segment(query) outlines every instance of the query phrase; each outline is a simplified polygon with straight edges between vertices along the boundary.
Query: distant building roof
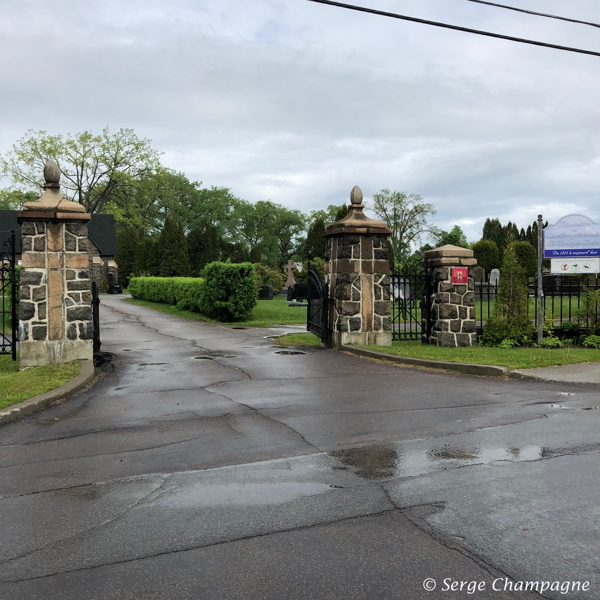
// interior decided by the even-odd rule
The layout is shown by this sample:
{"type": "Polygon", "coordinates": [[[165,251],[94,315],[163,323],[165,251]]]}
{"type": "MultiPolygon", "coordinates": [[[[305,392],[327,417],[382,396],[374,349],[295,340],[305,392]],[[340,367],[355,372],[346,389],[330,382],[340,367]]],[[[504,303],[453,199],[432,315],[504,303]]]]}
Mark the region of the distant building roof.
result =
{"type": "MultiPolygon", "coordinates": [[[[116,252],[116,230],[114,216],[106,214],[93,214],[88,226],[88,236],[99,249],[101,256],[115,256],[116,252]]],[[[0,210],[0,254],[4,247],[4,243],[9,239],[11,230],[14,229],[16,234],[16,253],[20,255],[20,226],[17,220],[17,211],[11,210],[0,210]]]]}

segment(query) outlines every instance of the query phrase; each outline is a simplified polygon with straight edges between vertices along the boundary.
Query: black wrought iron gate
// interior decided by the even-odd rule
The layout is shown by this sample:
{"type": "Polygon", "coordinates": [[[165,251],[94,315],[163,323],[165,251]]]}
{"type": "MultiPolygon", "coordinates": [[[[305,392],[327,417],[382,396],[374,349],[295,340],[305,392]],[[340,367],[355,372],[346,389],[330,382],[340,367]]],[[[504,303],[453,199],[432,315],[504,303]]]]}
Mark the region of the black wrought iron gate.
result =
{"type": "Polygon", "coordinates": [[[0,351],[1,355],[11,354],[14,362],[17,358],[18,299],[18,288],[16,262],[16,237],[13,229],[10,236],[0,248],[0,351]]]}
{"type": "Polygon", "coordinates": [[[93,351],[95,355],[100,352],[101,343],[100,336],[100,325],[99,310],[100,302],[97,282],[92,282],[92,315],[93,337],[93,351]]]}
{"type": "Polygon", "coordinates": [[[431,299],[432,287],[429,279],[427,262],[425,260],[420,267],[415,269],[393,270],[390,284],[390,295],[392,303],[392,339],[396,341],[417,340],[427,342],[431,332],[431,299]]]}
{"type": "Polygon", "coordinates": [[[307,326],[307,330],[318,336],[324,344],[328,344],[329,336],[328,299],[328,286],[322,281],[318,272],[308,263],[308,293],[307,326]]]}

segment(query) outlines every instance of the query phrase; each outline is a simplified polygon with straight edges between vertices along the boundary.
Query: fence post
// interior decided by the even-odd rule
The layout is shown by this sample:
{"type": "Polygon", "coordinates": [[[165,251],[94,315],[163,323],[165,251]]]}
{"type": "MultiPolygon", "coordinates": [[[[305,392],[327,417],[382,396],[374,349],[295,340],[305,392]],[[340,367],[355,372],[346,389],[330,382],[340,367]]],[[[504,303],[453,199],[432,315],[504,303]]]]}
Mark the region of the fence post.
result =
{"type": "Polygon", "coordinates": [[[537,232],[538,236],[537,245],[537,266],[538,270],[537,277],[536,305],[537,329],[537,342],[541,343],[543,339],[543,326],[544,322],[543,297],[542,265],[544,249],[543,238],[543,216],[540,214],[537,221],[537,232]]]}

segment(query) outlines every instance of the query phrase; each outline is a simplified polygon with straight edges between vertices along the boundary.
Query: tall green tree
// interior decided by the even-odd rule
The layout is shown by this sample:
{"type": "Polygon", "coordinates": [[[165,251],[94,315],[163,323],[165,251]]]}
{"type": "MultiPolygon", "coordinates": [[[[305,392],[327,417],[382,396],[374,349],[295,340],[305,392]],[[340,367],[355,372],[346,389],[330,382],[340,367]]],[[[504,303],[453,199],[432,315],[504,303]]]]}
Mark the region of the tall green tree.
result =
{"type": "Polygon", "coordinates": [[[373,195],[373,205],[370,207],[380,219],[384,220],[392,231],[392,242],[394,249],[395,260],[402,263],[411,253],[411,245],[419,240],[422,234],[429,231],[431,227],[427,219],[436,213],[434,205],[430,203],[426,203],[420,195],[384,189],[373,195]]]}
{"type": "Polygon", "coordinates": [[[119,269],[119,280],[126,288],[129,280],[134,274],[134,267],[138,246],[141,244],[138,230],[125,224],[119,224],[117,227],[117,252],[115,259],[119,269]]]}
{"type": "Polygon", "coordinates": [[[112,135],[106,127],[98,136],[86,131],[72,135],[51,135],[44,131],[29,130],[0,160],[0,172],[26,190],[38,192],[43,186],[43,171],[46,160],[50,157],[56,161],[61,172],[61,187],[64,194],[70,199],[83,205],[88,213],[102,212],[106,203],[110,201],[123,186],[129,185],[131,180],[158,169],[160,164],[160,153],[152,148],[149,140],[138,138],[132,129],[121,129],[112,135]]]}
{"type": "Polygon", "coordinates": [[[450,231],[446,231],[435,228],[432,228],[432,232],[431,234],[435,241],[435,246],[453,245],[458,247],[469,248],[470,246],[465,234],[459,225],[455,225],[450,231]]]}
{"type": "Polygon", "coordinates": [[[159,272],[161,277],[169,277],[186,276],[189,271],[189,262],[187,248],[187,244],[183,228],[176,220],[169,216],[165,220],[163,231],[161,232],[160,241],[161,259],[159,272]]]}
{"type": "Polygon", "coordinates": [[[313,258],[317,257],[323,259],[325,258],[326,239],[323,236],[326,230],[326,225],[323,219],[319,218],[313,221],[309,227],[303,250],[303,259],[307,259],[310,252],[313,258]]]}

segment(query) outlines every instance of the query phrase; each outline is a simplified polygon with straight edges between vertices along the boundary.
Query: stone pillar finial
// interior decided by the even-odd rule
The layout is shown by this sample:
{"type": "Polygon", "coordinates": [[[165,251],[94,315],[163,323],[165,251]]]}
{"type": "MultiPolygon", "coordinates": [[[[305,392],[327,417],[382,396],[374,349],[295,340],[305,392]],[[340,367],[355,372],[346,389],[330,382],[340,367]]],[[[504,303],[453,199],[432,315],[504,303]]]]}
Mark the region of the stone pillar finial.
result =
{"type": "Polygon", "coordinates": [[[363,194],[361,188],[357,185],[355,185],[351,191],[350,196],[350,200],[352,205],[362,205],[363,198],[363,194]]]}
{"type": "Polygon", "coordinates": [[[53,187],[60,184],[60,170],[57,163],[52,159],[47,159],[44,168],[44,172],[43,172],[46,185],[49,185],[53,187]]]}

